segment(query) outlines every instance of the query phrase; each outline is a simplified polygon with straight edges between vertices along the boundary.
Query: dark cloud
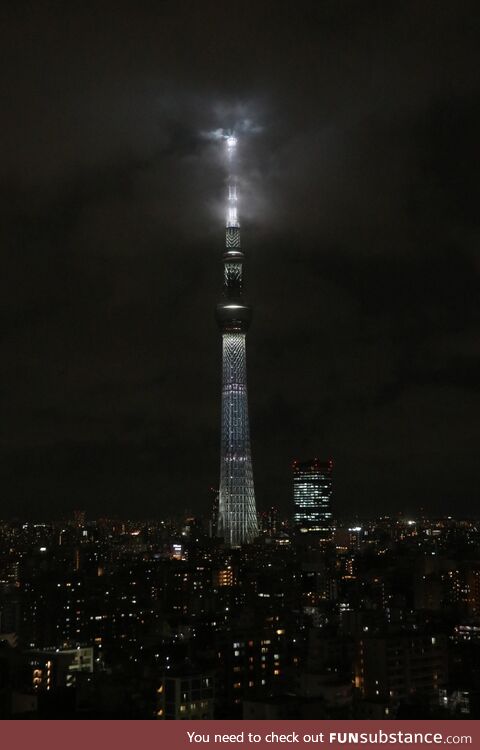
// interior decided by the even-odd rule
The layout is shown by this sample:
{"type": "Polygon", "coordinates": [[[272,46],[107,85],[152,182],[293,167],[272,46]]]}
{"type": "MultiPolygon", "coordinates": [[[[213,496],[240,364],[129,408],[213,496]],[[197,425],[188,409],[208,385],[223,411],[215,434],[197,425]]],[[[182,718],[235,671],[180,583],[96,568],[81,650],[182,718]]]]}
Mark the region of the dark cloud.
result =
{"type": "Polygon", "coordinates": [[[419,507],[474,513],[479,414],[478,279],[478,37],[474,3],[331,2],[210,3],[170,2],[64,4],[52,2],[3,4],[0,28],[4,64],[1,71],[0,209],[3,268],[1,283],[2,500],[0,515],[57,514],[81,504],[91,512],[159,515],[183,507],[205,510],[218,471],[220,350],[212,312],[220,291],[224,173],[219,145],[204,133],[251,121],[241,143],[243,240],[248,256],[248,294],[255,311],[248,352],[255,471],[259,503],[289,505],[291,457],[318,454],[336,458],[337,513],[419,507]]]}

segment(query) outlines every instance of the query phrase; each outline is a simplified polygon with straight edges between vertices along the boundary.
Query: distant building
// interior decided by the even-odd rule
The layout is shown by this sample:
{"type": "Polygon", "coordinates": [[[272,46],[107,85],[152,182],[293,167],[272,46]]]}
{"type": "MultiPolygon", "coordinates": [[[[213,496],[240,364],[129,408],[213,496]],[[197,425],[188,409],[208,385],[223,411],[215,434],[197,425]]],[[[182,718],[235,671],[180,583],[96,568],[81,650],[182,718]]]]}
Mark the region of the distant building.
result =
{"type": "Polygon", "coordinates": [[[18,596],[5,594],[0,601],[0,633],[18,633],[20,620],[20,604],[18,596]]]}
{"type": "Polygon", "coordinates": [[[445,590],[446,586],[444,582],[443,577],[439,574],[433,574],[429,575],[420,575],[415,578],[413,590],[414,594],[414,606],[416,610],[441,611],[445,601],[445,590]]]}
{"type": "Polygon", "coordinates": [[[265,510],[261,515],[261,529],[264,534],[271,537],[276,535],[280,529],[280,523],[279,512],[278,508],[273,506],[265,510]]]}
{"type": "Polygon", "coordinates": [[[333,481],[333,460],[320,461],[316,458],[305,462],[294,461],[293,468],[294,526],[301,533],[318,533],[322,538],[330,539],[333,532],[332,499],[333,481]]]}
{"type": "Polygon", "coordinates": [[[73,687],[77,674],[82,672],[92,674],[94,670],[94,661],[93,646],[74,649],[54,649],[39,651],[26,651],[26,657],[32,671],[32,687],[35,691],[42,690],[48,691],[57,688],[73,687]]]}
{"type": "Polygon", "coordinates": [[[480,570],[478,565],[468,565],[467,568],[465,577],[466,581],[467,606],[470,613],[478,616],[480,612],[480,570]]]}
{"type": "Polygon", "coordinates": [[[75,527],[79,528],[83,528],[85,525],[86,516],[86,512],[83,510],[74,510],[73,513],[73,523],[75,527]]]}
{"type": "Polygon", "coordinates": [[[234,585],[235,579],[234,571],[230,565],[226,566],[226,567],[214,572],[213,581],[214,579],[214,585],[220,587],[230,587],[234,585]]]}
{"type": "Polygon", "coordinates": [[[414,695],[433,696],[447,684],[448,674],[447,642],[445,636],[435,636],[419,634],[391,634],[361,638],[358,643],[355,684],[366,701],[386,701],[392,704],[410,698],[414,695]]]}
{"type": "Polygon", "coordinates": [[[245,699],[242,704],[244,719],[263,720],[307,719],[346,718],[351,718],[352,694],[352,687],[350,678],[342,679],[334,674],[323,674],[301,673],[295,682],[294,691],[278,695],[251,696],[245,699]]]}
{"type": "Polygon", "coordinates": [[[292,674],[296,671],[298,662],[297,645],[290,638],[286,628],[278,619],[261,629],[252,624],[243,628],[239,622],[235,632],[220,633],[216,644],[218,648],[217,697],[218,718],[242,718],[242,705],[244,701],[264,695],[279,695],[288,690],[292,683],[292,674]]]}
{"type": "Polygon", "coordinates": [[[213,679],[211,675],[199,672],[192,666],[186,665],[173,669],[171,673],[165,673],[163,678],[157,690],[157,710],[156,714],[158,719],[168,720],[189,719],[213,719],[214,701],[213,679]]]}

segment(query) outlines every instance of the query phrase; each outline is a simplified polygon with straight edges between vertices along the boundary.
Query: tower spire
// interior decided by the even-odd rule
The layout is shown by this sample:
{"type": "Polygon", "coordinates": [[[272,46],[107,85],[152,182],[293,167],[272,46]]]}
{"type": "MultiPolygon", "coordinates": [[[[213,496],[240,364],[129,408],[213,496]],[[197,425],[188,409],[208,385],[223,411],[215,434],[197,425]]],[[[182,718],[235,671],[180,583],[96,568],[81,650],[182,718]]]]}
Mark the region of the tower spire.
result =
{"type": "Polygon", "coordinates": [[[227,139],[227,156],[229,169],[228,186],[226,224],[226,228],[239,229],[239,225],[237,211],[237,179],[234,171],[237,141],[236,137],[234,135],[230,135],[227,139]]]}
{"type": "Polygon", "coordinates": [[[253,541],[258,532],[250,442],[246,368],[246,336],[251,320],[251,308],[243,300],[243,267],[244,255],[241,249],[238,213],[237,179],[235,175],[237,139],[232,133],[226,140],[228,171],[226,222],[226,244],[223,256],[224,276],[222,301],[216,307],[216,317],[222,336],[222,402],[220,484],[217,534],[230,546],[238,546],[253,541]]]}

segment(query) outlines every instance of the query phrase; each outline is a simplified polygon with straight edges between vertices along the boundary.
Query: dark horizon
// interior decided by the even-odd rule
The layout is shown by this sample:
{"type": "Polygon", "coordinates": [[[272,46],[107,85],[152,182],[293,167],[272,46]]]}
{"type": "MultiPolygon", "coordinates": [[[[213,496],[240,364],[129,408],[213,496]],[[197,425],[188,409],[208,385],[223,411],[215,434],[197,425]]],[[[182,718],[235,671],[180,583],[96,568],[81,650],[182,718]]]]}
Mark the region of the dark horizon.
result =
{"type": "Polygon", "coordinates": [[[209,507],[209,487],[218,483],[220,439],[220,342],[213,312],[221,290],[223,174],[218,145],[205,134],[218,128],[238,127],[243,164],[242,242],[246,255],[246,295],[254,310],[247,357],[253,464],[258,509],[291,507],[291,461],[315,456],[334,459],[334,508],[336,516],[424,511],[474,517],[478,495],[479,400],[478,188],[476,170],[479,124],[478,34],[472,22],[476,3],[406,2],[397,8],[381,2],[305,2],[297,10],[279,1],[231,8],[213,2],[85,4],[78,8],[20,2],[1,9],[0,36],[5,59],[2,77],[1,203],[3,260],[1,321],[3,329],[0,518],[58,517],[80,506],[88,515],[160,518],[184,507],[205,515],[209,507]]]}

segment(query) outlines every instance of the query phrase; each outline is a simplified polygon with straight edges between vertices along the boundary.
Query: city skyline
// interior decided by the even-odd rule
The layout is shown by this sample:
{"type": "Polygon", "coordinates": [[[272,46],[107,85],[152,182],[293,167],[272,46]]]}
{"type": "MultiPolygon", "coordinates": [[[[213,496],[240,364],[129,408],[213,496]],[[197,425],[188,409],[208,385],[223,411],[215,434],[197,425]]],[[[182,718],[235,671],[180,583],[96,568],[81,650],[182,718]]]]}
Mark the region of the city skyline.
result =
{"type": "Polygon", "coordinates": [[[78,506],[90,515],[160,517],[186,507],[201,515],[210,510],[209,488],[218,481],[219,375],[218,338],[211,315],[218,293],[218,249],[221,245],[222,165],[210,134],[227,123],[242,129],[243,237],[249,252],[249,293],[257,321],[249,337],[250,413],[258,511],[277,504],[285,514],[291,507],[291,461],[315,455],[334,457],[337,514],[432,511],[475,516],[477,507],[476,448],[478,441],[478,268],[475,252],[478,232],[475,161],[478,146],[478,44],[470,20],[475,4],[409,3],[393,8],[371,3],[305,3],[303,14],[269,1],[249,12],[208,2],[186,14],[167,3],[161,14],[150,3],[54,12],[46,7],[8,9],[0,32],[8,66],[1,106],[4,136],[0,145],[4,264],[2,295],[3,352],[0,385],[4,400],[1,424],[0,517],[58,517],[78,506]]]}
{"type": "MultiPolygon", "coordinates": [[[[308,533],[272,508],[262,514],[260,535],[250,544],[232,549],[215,536],[204,519],[135,522],[110,519],[89,520],[78,510],[62,523],[0,523],[0,662],[3,678],[0,712],[1,718],[150,719],[274,718],[285,719],[448,719],[479,717],[478,662],[480,647],[480,565],[477,522],[456,518],[376,518],[364,524],[339,525],[327,534],[308,533]]],[[[331,465],[314,461],[298,467],[307,480],[326,487],[317,470],[331,465]]]]}
{"type": "MultiPolygon", "coordinates": [[[[480,717],[480,524],[477,473],[479,433],[478,155],[480,42],[475,1],[312,0],[247,3],[108,0],[102,3],[4,3],[0,8],[0,40],[4,61],[0,73],[0,243],[4,259],[0,281],[0,396],[0,720],[97,720],[214,721],[220,733],[259,719],[275,730],[279,721],[355,728],[353,733],[333,732],[339,745],[356,735],[355,722],[382,722],[370,741],[472,742],[463,725],[480,717]],[[387,732],[420,719],[427,723],[427,733],[387,732]]],[[[264,744],[298,741],[298,737],[269,731],[264,744]]],[[[246,740],[243,732],[213,737],[226,744],[246,740]]],[[[207,742],[198,723],[190,743],[207,742]]],[[[321,745],[323,733],[302,737],[321,745]]]]}

